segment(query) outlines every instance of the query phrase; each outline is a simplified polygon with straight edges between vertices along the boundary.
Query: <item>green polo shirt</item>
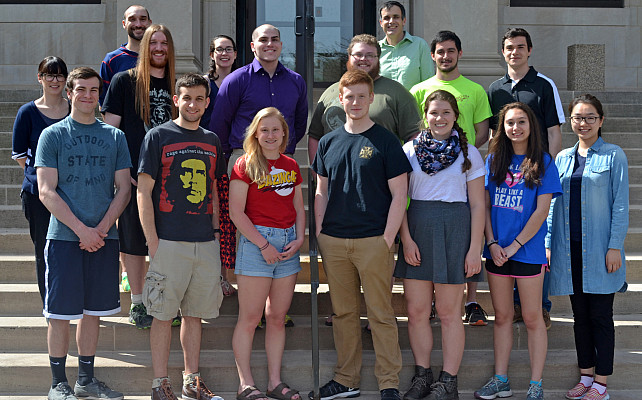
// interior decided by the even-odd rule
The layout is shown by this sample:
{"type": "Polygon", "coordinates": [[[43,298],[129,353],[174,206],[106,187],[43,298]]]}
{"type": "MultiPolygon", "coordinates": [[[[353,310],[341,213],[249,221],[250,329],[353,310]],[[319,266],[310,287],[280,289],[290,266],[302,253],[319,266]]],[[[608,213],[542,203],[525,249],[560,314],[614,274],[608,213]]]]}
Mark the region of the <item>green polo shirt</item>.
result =
{"type": "Polygon", "coordinates": [[[423,81],[429,78],[435,74],[434,64],[431,58],[429,46],[425,40],[420,37],[410,35],[407,31],[404,37],[396,46],[388,45],[385,37],[379,42],[382,51],[380,59],[380,74],[401,83],[406,89],[410,90],[414,85],[423,81]]]}

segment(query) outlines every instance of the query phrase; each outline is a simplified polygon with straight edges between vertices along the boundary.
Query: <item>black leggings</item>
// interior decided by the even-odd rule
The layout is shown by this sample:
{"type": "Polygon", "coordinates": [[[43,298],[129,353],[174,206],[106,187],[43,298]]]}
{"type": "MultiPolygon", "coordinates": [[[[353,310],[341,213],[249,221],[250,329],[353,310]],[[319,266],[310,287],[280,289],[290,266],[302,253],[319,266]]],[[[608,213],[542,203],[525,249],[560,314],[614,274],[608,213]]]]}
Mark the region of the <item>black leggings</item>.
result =
{"type": "Polygon", "coordinates": [[[582,256],[581,241],[571,241],[571,263],[574,293],[570,297],[574,318],[574,335],[579,368],[586,369],[595,367],[595,374],[605,376],[612,375],[614,354],[615,336],[613,317],[613,310],[614,294],[590,294],[582,292],[582,256]]]}

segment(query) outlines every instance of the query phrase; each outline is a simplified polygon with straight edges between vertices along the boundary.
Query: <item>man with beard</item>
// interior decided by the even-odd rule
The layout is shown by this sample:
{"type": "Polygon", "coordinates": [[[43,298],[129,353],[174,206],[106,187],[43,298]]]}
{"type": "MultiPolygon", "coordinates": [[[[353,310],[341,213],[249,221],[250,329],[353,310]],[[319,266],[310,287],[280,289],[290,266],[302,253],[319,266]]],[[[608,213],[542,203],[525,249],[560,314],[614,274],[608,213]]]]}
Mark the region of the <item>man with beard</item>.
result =
{"type": "Polygon", "coordinates": [[[132,5],[125,10],[122,22],[123,29],[127,32],[128,37],[128,41],[117,49],[111,52],[107,53],[101,65],[100,71],[100,75],[103,81],[103,90],[100,97],[100,103],[102,103],[110,83],[115,74],[135,67],[140,47],[140,43],[145,31],[152,23],[147,9],[139,5],[132,5]]]}
{"type": "MultiPolygon", "coordinates": [[[[391,79],[379,75],[379,58],[381,54],[381,48],[375,37],[368,34],[361,34],[353,37],[348,48],[348,58],[347,67],[348,71],[359,69],[367,72],[374,81],[374,100],[369,109],[369,115],[372,120],[397,136],[401,142],[407,141],[419,132],[421,118],[417,110],[415,100],[401,84],[391,79]]],[[[308,129],[309,140],[308,144],[309,160],[313,160],[316,154],[319,140],[327,133],[339,128],[346,123],[346,115],[344,109],[339,100],[339,81],[324,91],[317,104],[308,129]]]]}
{"type": "MultiPolygon", "coordinates": [[[[464,131],[469,143],[474,143],[477,148],[481,146],[488,140],[489,130],[489,119],[492,115],[487,95],[482,86],[466,78],[458,70],[458,60],[462,54],[461,41],[455,33],[450,31],[439,31],[431,43],[431,56],[437,67],[436,75],[414,86],[411,92],[425,118],[425,103],[430,94],[439,89],[445,90],[453,94],[456,99],[460,114],[457,123],[464,131]]],[[[476,295],[478,283],[484,276],[480,273],[468,279],[467,286],[466,313],[464,319],[469,325],[478,326],[483,326],[487,325],[486,313],[476,301],[476,295]]]]}
{"type": "MultiPolygon", "coordinates": [[[[174,67],[175,63],[174,48],[172,37],[166,26],[153,24],[147,29],[141,41],[140,61],[135,68],[117,73],[111,83],[101,110],[105,122],[119,128],[125,132],[133,167],[131,171],[132,193],[130,202],[118,221],[118,228],[120,241],[121,261],[123,268],[127,273],[131,289],[132,304],[129,315],[129,321],[140,329],[146,329],[151,326],[152,318],[148,316],[142,301],[142,290],[146,271],[145,258],[148,252],[143,231],[140,223],[136,198],[137,168],[141,144],[147,131],[170,120],[174,111],[172,106],[173,86],[175,79],[174,67]]],[[[175,323],[180,325],[180,318],[175,323]]]]}
{"type": "Polygon", "coordinates": [[[482,86],[466,78],[459,72],[458,61],[462,54],[461,41],[455,33],[450,31],[439,31],[431,43],[431,57],[435,61],[437,69],[434,76],[412,87],[410,91],[415,98],[420,110],[423,116],[425,102],[429,95],[436,90],[440,89],[448,91],[456,97],[460,113],[457,122],[466,133],[469,143],[474,143],[478,148],[488,140],[489,123],[488,119],[492,116],[486,93],[482,86]]]}
{"type": "Polygon", "coordinates": [[[253,31],[250,46],[256,58],[251,63],[232,72],[223,82],[217,95],[209,128],[219,136],[224,150],[228,156],[228,174],[230,174],[235,162],[243,153],[243,143],[245,131],[258,111],[267,107],[275,107],[282,113],[289,127],[290,137],[285,152],[291,156],[294,152],[297,144],[305,134],[308,112],[306,83],[300,75],[282,65],[279,60],[283,45],[280,36],[280,31],[272,25],[266,24],[258,27],[253,31]]]}
{"type": "Polygon", "coordinates": [[[220,233],[219,204],[216,181],[224,177],[226,168],[219,138],[215,134],[200,127],[199,122],[209,103],[209,82],[199,74],[191,73],[180,78],[176,83],[176,94],[172,97],[179,114],[177,118],[150,130],[143,141],[138,168],[138,195],[140,219],[149,245],[150,265],[144,288],[145,305],[153,319],[150,341],[154,379],[152,385],[152,400],[175,400],[168,375],[168,366],[172,320],[180,308],[183,318],[180,336],[184,357],[182,399],[222,400],[206,387],[199,373],[199,362],[201,339],[201,319],[217,318],[223,296],[220,283],[219,246],[220,233]]]}

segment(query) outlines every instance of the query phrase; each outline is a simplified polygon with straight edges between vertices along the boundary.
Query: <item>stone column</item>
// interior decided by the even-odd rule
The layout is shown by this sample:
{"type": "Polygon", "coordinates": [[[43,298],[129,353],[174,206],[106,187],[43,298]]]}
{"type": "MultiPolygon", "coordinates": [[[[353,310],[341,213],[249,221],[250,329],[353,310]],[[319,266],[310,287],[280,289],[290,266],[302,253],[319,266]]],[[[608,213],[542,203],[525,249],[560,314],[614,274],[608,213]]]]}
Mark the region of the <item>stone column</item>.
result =
{"type": "Polygon", "coordinates": [[[576,44],[567,47],[567,60],[568,64],[567,73],[567,84],[568,90],[579,91],[603,91],[605,87],[605,44],[576,44]]]}

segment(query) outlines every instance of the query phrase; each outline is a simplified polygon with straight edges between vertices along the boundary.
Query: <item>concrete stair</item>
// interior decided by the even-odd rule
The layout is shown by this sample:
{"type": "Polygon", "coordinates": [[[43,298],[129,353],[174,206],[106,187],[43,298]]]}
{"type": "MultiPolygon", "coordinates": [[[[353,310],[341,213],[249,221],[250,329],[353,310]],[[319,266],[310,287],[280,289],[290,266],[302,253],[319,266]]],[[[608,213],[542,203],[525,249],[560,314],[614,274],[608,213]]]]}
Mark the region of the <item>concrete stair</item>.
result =
{"type": "MultiPolygon", "coordinates": [[[[21,208],[19,195],[23,172],[10,157],[12,119],[20,105],[39,96],[38,90],[0,90],[0,399],[32,400],[42,398],[50,382],[46,343],[46,323],[41,313],[41,304],[35,279],[33,248],[21,208]]],[[[604,125],[604,139],[624,148],[629,161],[631,210],[629,233],[626,240],[628,293],[617,294],[614,308],[616,337],[615,373],[609,380],[609,391],[614,399],[642,399],[642,380],[637,379],[642,362],[642,262],[642,117],[639,111],[642,104],[642,92],[604,92],[594,94],[604,102],[607,118],[604,125]]],[[[121,306],[124,311],[101,322],[96,375],[117,390],[124,391],[129,399],[148,398],[152,375],[148,331],[140,331],[128,323],[126,315],[130,305],[129,294],[121,293],[121,306]]],[[[287,329],[286,349],[283,360],[283,379],[305,396],[312,386],[310,291],[309,278],[310,264],[306,248],[301,256],[302,267],[290,312],[296,325],[287,329]]],[[[201,362],[201,371],[209,386],[228,399],[234,399],[238,380],[230,344],[238,310],[238,302],[235,296],[224,300],[219,318],[204,321],[201,362]]],[[[574,385],[578,376],[574,346],[572,314],[568,297],[553,297],[552,326],[549,332],[549,351],[544,375],[546,399],[563,398],[565,390],[574,385]]],[[[489,315],[489,327],[465,327],[467,338],[465,354],[459,376],[461,398],[472,398],[472,392],[483,384],[493,372],[492,336],[493,310],[487,284],[481,284],[477,299],[489,315]]],[[[331,378],[336,356],[333,345],[332,329],[323,325],[324,317],[332,312],[325,277],[321,268],[321,283],[318,296],[321,385],[331,378]]],[[[513,348],[510,373],[516,398],[524,397],[529,376],[526,328],[523,323],[513,324],[513,348]]],[[[401,284],[397,282],[393,290],[393,306],[398,317],[399,335],[404,364],[401,374],[401,390],[406,388],[413,372],[413,360],[409,345],[406,313],[401,284]]],[[[374,358],[371,336],[362,332],[363,349],[362,398],[379,399],[374,374],[374,358]]],[[[265,330],[257,329],[252,364],[258,387],[264,389],[267,381],[267,364],[263,347],[265,330]]],[[[180,381],[182,358],[177,329],[173,329],[169,372],[176,386],[180,381]]],[[[441,367],[441,336],[439,319],[432,322],[434,348],[432,366],[438,372],[441,367]]],[[[68,376],[72,383],[76,376],[75,323],[72,323],[68,376]]],[[[307,203],[307,151],[302,141],[295,154],[304,175],[304,197],[307,203]]],[[[577,141],[567,122],[563,127],[563,148],[571,146],[577,141]]],[[[565,91],[560,94],[565,105],[574,97],[574,93],[565,91]]]]}

